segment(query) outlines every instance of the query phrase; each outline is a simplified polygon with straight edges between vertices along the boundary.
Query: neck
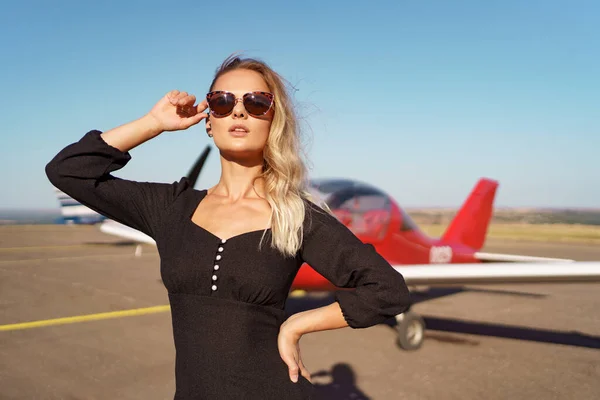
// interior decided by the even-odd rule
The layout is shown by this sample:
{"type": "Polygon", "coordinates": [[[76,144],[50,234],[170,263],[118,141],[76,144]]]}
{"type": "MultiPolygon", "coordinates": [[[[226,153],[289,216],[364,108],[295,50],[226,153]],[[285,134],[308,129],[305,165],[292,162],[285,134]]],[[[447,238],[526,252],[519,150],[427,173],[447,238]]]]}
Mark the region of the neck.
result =
{"type": "Polygon", "coordinates": [[[245,198],[250,198],[265,197],[264,182],[262,178],[257,178],[261,175],[263,166],[263,158],[245,159],[241,160],[237,159],[232,159],[222,155],[221,158],[221,176],[219,182],[212,188],[211,193],[219,196],[226,197],[228,201],[233,202],[245,198]]]}

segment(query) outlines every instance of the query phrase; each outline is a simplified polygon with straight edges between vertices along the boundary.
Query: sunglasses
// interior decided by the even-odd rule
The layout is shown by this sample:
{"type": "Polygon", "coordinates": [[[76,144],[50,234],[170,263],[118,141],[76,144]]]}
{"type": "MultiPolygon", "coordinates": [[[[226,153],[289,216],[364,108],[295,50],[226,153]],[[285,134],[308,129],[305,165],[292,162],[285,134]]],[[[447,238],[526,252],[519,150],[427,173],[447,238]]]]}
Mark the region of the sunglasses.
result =
{"type": "Polygon", "coordinates": [[[259,117],[266,114],[271,108],[273,104],[274,95],[268,92],[256,91],[244,94],[241,98],[237,98],[233,93],[225,91],[214,91],[207,94],[206,97],[211,113],[217,117],[222,117],[227,115],[232,112],[232,111],[239,100],[243,102],[244,107],[249,114],[255,117],[259,117]]]}

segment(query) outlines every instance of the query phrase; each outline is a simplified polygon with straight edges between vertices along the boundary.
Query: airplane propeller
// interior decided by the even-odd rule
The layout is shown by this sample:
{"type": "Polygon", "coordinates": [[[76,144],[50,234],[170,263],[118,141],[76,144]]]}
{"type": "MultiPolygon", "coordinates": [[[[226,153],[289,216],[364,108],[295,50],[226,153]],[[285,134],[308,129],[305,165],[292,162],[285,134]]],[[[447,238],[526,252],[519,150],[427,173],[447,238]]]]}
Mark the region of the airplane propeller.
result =
{"type": "Polygon", "coordinates": [[[190,170],[187,175],[187,177],[190,183],[191,187],[194,187],[201,171],[208,156],[211,150],[211,146],[206,146],[206,147],[195,163],[190,170]]]}

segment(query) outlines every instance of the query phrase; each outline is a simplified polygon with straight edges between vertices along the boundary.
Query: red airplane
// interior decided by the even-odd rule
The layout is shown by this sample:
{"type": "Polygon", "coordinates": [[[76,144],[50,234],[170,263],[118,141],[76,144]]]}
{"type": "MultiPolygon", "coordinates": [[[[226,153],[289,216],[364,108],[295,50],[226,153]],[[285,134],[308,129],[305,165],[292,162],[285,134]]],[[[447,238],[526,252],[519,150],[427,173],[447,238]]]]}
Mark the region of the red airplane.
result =
{"type": "MultiPolygon", "coordinates": [[[[407,265],[497,262],[567,261],[571,260],[541,257],[487,253],[479,251],[484,245],[488,228],[493,212],[493,203],[499,182],[486,178],[481,178],[474,188],[441,238],[432,238],[423,233],[404,210],[389,196],[377,188],[365,183],[349,180],[332,179],[311,181],[311,187],[314,195],[324,201],[336,217],[350,229],[361,241],[374,245],[377,251],[392,265],[407,265]]],[[[308,290],[331,290],[335,288],[330,282],[305,264],[294,281],[294,288],[308,290]]]]}
{"type": "MultiPolygon", "coordinates": [[[[402,275],[409,286],[420,285],[448,285],[474,283],[509,283],[526,281],[532,283],[559,282],[591,282],[600,280],[600,263],[574,263],[570,260],[514,255],[484,253],[479,251],[483,246],[493,210],[493,204],[498,184],[495,180],[481,178],[441,238],[433,239],[424,234],[398,204],[389,196],[379,189],[368,184],[346,179],[324,179],[311,181],[310,188],[317,201],[322,203],[363,242],[372,244],[379,253],[402,275]],[[494,262],[482,267],[481,262],[494,262]]],[[[417,314],[410,310],[396,317],[397,343],[402,349],[413,350],[419,348],[423,342],[425,325],[423,319],[417,314]]],[[[292,291],[331,291],[339,289],[305,263],[300,269],[292,285],[292,291]]],[[[154,240],[143,233],[112,220],[103,220],[100,225],[101,231],[140,243],[155,244],[154,240]]],[[[85,207],[61,193],[61,207],[73,207],[67,214],[76,221],[77,213],[86,213],[85,207]]],[[[210,150],[208,146],[188,174],[190,185],[194,186],[210,150]]],[[[136,254],[141,253],[141,246],[137,245],[136,254]]]]}
{"type": "MultiPolygon", "coordinates": [[[[408,215],[394,200],[379,189],[365,183],[348,180],[315,180],[310,183],[314,194],[324,201],[338,219],[343,223],[363,242],[373,244],[378,252],[391,264],[402,264],[407,265],[437,263],[474,263],[493,260],[490,254],[477,252],[483,246],[493,210],[493,204],[498,182],[484,178],[479,181],[454,219],[441,238],[430,238],[421,231],[408,215]]],[[[331,290],[335,288],[330,282],[305,264],[300,270],[294,282],[294,287],[307,290],[331,290]]],[[[523,257],[521,261],[531,261],[531,257],[523,257]]],[[[496,255],[496,262],[506,255],[496,255]]]]}

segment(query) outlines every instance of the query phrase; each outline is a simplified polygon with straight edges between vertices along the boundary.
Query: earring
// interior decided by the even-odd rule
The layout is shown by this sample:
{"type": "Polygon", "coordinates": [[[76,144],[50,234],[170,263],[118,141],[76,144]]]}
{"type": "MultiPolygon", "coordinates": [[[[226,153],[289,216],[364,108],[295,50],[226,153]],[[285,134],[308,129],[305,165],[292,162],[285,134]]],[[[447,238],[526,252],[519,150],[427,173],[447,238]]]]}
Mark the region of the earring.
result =
{"type": "Polygon", "coordinates": [[[209,138],[212,138],[213,136],[213,134],[209,133],[208,134],[209,138]]]}

